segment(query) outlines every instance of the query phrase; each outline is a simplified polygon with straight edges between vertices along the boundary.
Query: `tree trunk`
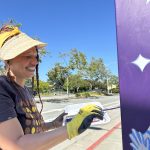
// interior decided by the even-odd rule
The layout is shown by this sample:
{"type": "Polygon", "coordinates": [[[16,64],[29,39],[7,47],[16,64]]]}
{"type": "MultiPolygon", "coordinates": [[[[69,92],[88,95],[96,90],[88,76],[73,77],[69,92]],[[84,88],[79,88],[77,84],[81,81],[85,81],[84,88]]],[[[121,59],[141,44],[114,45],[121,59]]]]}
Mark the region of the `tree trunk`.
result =
{"type": "Polygon", "coordinates": [[[76,91],[77,89],[77,94],[78,92],[80,87],[77,87],[76,91]]]}
{"type": "Polygon", "coordinates": [[[90,84],[90,89],[88,90],[92,90],[93,87],[91,83],[90,84]]]}

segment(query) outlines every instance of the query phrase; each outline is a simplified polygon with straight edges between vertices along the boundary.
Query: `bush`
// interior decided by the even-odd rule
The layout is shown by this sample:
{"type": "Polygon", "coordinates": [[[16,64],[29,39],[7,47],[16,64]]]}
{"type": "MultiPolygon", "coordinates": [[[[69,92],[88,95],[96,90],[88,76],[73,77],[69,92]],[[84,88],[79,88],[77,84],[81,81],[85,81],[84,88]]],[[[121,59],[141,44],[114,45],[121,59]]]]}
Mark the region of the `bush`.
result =
{"type": "Polygon", "coordinates": [[[90,92],[86,92],[76,93],[76,97],[87,97],[85,98],[90,97],[96,97],[104,95],[103,93],[94,91],[88,91],[90,92]]]}
{"type": "Polygon", "coordinates": [[[112,93],[119,93],[119,88],[114,88],[113,90],[112,88],[112,93]]]}
{"type": "Polygon", "coordinates": [[[76,97],[80,97],[82,95],[80,93],[76,93],[75,95],[76,97]]]}
{"type": "Polygon", "coordinates": [[[89,92],[90,95],[91,96],[95,97],[103,95],[101,92],[102,91],[93,91],[89,92]]]}
{"type": "Polygon", "coordinates": [[[82,92],[84,93],[76,93],[76,97],[87,97],[85,98],[90,97],[90,93],[86,92],[82,92]]]}
{"type": "Polygon", "coordinates": [[[86,93],[83,93],[83,97],[87,97],[85,98],[90,97],[90,95],[87,91],[86,93]]]}

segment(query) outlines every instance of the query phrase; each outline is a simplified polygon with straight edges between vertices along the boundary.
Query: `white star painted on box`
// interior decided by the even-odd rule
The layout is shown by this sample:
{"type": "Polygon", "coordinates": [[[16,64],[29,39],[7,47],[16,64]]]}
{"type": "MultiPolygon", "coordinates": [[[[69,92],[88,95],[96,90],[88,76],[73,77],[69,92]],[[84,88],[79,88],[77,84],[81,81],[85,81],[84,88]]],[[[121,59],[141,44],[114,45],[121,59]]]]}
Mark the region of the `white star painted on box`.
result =
{"type": "Polygon", "coordinates": [[[150,1],[150,0],[147,0],[146,3],[147,5],[150,1]]]}
{"type": "Polygon", "coordinates": [[[137,59],[132,62],[130,63],[132,63],[139,67],[142,72],[143,72],[144,69],[149,62],[150,64],[150,59],[148,59],[144,57],[140,54],[137,58],[137,59]]]}

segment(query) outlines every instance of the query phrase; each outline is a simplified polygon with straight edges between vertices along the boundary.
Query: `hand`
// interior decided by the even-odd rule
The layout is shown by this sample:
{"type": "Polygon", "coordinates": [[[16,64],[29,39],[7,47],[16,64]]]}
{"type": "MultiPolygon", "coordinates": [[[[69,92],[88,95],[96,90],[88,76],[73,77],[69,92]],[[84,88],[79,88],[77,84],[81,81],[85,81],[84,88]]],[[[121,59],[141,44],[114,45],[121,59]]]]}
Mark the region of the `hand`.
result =
{"type": "Polygon", "coordinates": [[[61,127],[63,123],[63,117],[68,114],[64,112],[61,114],[54,120],[52,122],[53,127],[56,128],[61,127]]]}
{"type": "Polygon", "coordinates": [[[101,120],[103,119],[103,113],[102,108],[98,106],[93,104],[88,104],[90,105],[87,105],[80,109],[79,113],[67,124],[67,130],[69,138],[70,139],[82,133],[83,132],[89,127],[93,120],[93,118],[97,118],[101,120]]]}
{"type": "Polygon", "coordinates": [[[131,144],[130,142],[130,144],[133,149],[134,150],[149,150],[150,148],[150,139],[145,139],[142,133],[140,132],[138,132],[134,129],[132,129],[132,133],[129,135],[132,142],[131,144]]]}

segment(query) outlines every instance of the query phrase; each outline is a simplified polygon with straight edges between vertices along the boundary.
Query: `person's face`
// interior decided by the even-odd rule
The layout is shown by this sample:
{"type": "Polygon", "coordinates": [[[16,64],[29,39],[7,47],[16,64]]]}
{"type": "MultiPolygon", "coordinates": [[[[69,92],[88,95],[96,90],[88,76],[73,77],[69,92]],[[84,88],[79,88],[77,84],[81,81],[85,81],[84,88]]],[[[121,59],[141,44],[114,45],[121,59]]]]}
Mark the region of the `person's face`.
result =
{"type": "Polygon", "coordinates": [[[32,48],[21,54],[13,59],[9,61],[9,65],[10,69],[16,77],[17,78],[23,80],[30,78],[34,76],[34,72],[36,68],[37,63],[38,65],[37,57],[37,53],[35,48],[36,47],[32,48]]]}

